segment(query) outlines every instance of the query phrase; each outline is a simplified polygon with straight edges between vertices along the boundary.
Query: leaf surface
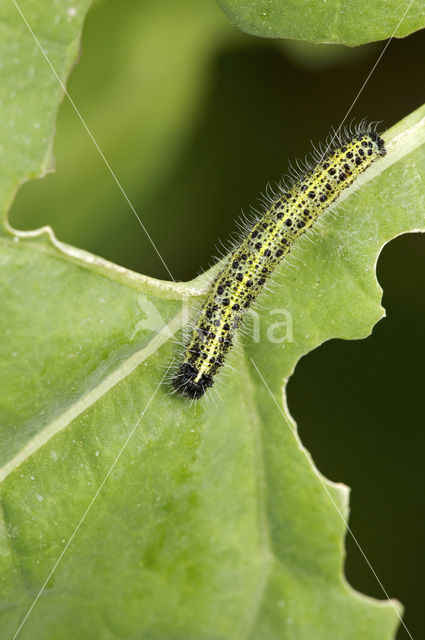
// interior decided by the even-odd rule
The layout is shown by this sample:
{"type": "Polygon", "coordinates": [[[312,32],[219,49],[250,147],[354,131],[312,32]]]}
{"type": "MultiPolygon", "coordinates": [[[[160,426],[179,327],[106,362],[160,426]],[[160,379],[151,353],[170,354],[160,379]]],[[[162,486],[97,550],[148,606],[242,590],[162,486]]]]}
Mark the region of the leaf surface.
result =
{"type": "Polygon", "coordinates": [[[364,0],[217,0],[219,4],[233,24],[239,29],[257,36],[302,40],[314,43],[335,43],[353,46],[388,38],[392,36],[403,37],[425,26],[425,5],[423,0],[413,2],[406,0],[401,3],[396,0],[388,0],[378,3],[372,3],[364,0]]]}
{"type": "MultiPolygon", "coordinates": [[[[273,291],[263,296],[259,336],[247,324],[248,334],[231,358],[232,367],[218,384],[220,397],[193,405],[172,394],[164,375],[179,351],[177,340],[191,310],[191,300],[202,300],[209,275],[184,284],[155,281],[58,242],[49,228],[34,232],[13,231],[5,218],[0,237],[2,311],[0,315],[1,444],[0,623],[3,638],[12,637],[80,521],[80,527],[20,633],[22,639],[150,638],[249,639],[256,640],[329,638],[379,640],[392,637],[398,620],[392,607],[356,594],[343,579],[345,523],[348,513],[347,490],[322,478],[298,439],[286,407],[282,386],[301,356],[333,336],[351,339],[366,337],[383,313],[374,268],[381,246],[400,233],[424,229],[425,109],[421,108],[386,134],[390,153],[345,198],[341,212],[324,220],[314,244],[304,241],[291,264],[281,266],[273,291]],[[275,341],[287,327],[291,317],[292,341],[275,341]],[[275,326],[284,317],[285,327],[275,326]]],[[[56,111],[61,95],[58,84],[18,14],[2,4],[2,78],[0,174],[1,208],[6,211],[18,184],[51,167],[51,145],[56,111]],[[14,46],[15,58],[5,54],[14,46]]],[[[71,17],[68,2],[56,2],[49,22],[30,0],[20,5],[64,82],[75,57],[87,2],[74,2],[71,17]]]]}

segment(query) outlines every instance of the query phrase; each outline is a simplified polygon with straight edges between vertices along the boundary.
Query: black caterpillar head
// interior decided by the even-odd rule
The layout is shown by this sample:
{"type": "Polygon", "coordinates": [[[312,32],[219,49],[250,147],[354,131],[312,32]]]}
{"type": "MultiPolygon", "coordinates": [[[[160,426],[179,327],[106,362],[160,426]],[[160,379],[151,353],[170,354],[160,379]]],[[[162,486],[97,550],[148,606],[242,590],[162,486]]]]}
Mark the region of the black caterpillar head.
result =
{"type": "Polygon", "coordinates": [[[203,396],[205,392],[213,383],[213,378],[206,374],[202,374],[198,381],[195,380],[199,374],[198,370],[194,366],[187,362],[183,362],[180,366],[172,381],[174,387],[178,393],[192,399],[197,399],[203,396]]]}

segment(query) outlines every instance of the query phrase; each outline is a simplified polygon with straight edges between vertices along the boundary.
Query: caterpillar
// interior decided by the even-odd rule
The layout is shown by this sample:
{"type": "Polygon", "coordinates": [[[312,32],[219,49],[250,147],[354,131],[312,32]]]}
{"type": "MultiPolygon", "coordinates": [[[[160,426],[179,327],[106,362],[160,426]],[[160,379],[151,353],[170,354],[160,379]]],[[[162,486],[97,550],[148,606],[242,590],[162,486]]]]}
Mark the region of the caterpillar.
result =
{"type": "Polygon", "coordinates": [[[195,325],[191,331],[182,361],[172,379],[173,386],[179,394],[197,400],[212,386],[216,375],[223,365],[244,315],[263,288],[268,278],[296,242],[335,201],[348,186],[375,161],[386,154],[384,142],[372,125],[359,124],[354,133],[345,132],[337,142],[329,144],[326,153],[316,154],[314,165],[306,169],[302,175],[292,179],[292,184],[281,188],[281,193],[247,231],[239,244],[231,253],[221,271],[212,283],[195,325]]]}

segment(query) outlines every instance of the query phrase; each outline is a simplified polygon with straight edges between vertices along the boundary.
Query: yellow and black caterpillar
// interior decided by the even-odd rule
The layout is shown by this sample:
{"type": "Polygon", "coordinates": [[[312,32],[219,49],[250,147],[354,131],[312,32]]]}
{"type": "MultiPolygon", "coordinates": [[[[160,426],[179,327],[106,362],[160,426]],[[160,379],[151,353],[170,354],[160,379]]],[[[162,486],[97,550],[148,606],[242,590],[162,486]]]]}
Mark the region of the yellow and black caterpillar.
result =
{"type": "Polygon", "coordinates": [[[192,329],[189,341],[184,353],[184,358],[173,378],[173,385],[180,394],[193,399],[198,399],[212,386],[215,376],[224,363],[226,355],[232,346],[236,332],[244,315],[261,290],[272,272],[290,250],[297,238],[312,226],[316,220],[340,195],[349,185],[377,159],[386,153],[383,141],[372,126],[359,125],[354,135],[346,134],[345,138],[320,158],[316,158],[316,165],[294,181],[271,205],[260,219],[254,224],[231,254],[222,270],[213,282],[196,324],[192,329]]]}

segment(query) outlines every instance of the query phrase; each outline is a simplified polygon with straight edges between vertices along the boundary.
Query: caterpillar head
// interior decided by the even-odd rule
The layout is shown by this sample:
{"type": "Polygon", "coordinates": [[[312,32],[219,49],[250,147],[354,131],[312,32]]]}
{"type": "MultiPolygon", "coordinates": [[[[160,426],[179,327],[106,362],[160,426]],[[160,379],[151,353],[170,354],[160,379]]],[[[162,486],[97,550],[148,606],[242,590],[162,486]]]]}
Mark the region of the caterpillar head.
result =
{"type": "Polygon", "coordinates": [[[192,399],[198,399],[203,396],[206,390],[212,386],[213,382],[213,378],[209,375],[205,374],[199,375],[199,371],[194,366],[187,362],[183,362],[180,366],[172,381],[174,387],[178,393],[192,399]]]}

